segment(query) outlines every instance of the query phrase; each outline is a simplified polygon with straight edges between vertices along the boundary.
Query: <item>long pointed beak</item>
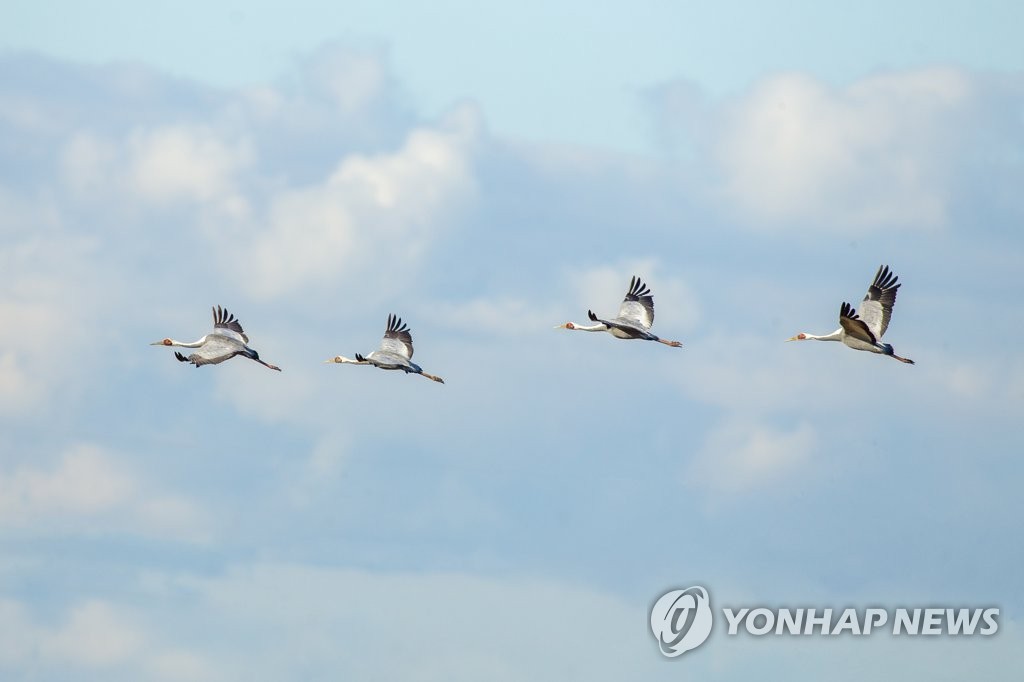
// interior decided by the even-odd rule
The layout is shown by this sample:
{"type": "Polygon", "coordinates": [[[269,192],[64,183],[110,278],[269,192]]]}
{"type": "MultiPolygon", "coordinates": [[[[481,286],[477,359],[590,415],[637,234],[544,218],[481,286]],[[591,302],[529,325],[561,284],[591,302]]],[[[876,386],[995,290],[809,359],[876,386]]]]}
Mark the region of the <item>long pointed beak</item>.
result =
{"type": "Polygon", "coordinates": [[[163,341],[161,340],[162,341],[153,342],[148,345],[163,345],[163,341]]]}
{"type": "Polygon", "coordinates": [[[334,357],[329,359],[325,360],[324,363],[327,364],[335,363],[334,357]]]}
{"type": "Polygon", "coordinates": [[[787,342],[799,340],[800,339],[796,336],[794,336],[786,340],[787,342]]]}
{"type": "Polygon", "coordinates": [[[565,325],[563,324],[561,325],[557,325],[553,328],[556,329],[564,329],[565,327],[565,325]]]}

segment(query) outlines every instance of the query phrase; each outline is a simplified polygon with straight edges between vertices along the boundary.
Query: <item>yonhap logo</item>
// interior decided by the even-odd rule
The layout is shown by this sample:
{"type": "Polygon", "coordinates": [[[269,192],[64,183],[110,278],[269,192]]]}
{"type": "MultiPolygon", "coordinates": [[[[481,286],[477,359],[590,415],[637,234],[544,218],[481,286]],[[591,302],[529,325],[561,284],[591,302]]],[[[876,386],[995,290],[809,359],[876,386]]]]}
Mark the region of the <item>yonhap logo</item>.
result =
{"type": "MultiPolygon", "coordinates": [[[[935,604],[927,606],[869,607],[864,608],[798,607],[752,605],[739,607],[719,606],[723,620],[719,632],[731,639],[741,635],[757,637],[803,637],[840,636],[869,637],[876,634],[901,639],[920,636],[989,637],[997,634],[1000,628],[1000,608],[996,606],[943,606],[935,604]]],[[[675,658],[702,645],[709,638],[714,620],[708,591],[700,585],[683,589],[670,590],[656,600],[650,610],[650,627],[663,656],[675,658]]]]}
{"type": "Polygon", "coordinates": [[[701,645],[710,635],[713,619],[708,592],[703,587],[695,586],[682,590],[672,590],[661,596],[652,606],[650,616],[650,626],[654,637],[658,640],[659,650],[667,657],[676,657],[701,645]]]}

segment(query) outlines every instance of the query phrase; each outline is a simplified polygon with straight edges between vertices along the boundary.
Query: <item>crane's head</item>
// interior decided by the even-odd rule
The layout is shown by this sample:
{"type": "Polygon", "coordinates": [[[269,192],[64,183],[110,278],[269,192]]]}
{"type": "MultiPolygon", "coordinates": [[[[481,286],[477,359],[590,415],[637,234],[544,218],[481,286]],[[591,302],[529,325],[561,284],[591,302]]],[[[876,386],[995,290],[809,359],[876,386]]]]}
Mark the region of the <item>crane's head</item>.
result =
{"type": "Polygon", "coordinates": [[[336,363],[341,364],[343,363],[360,364],[357,360],[355,360],[339,355],[324,361],[326,363],[336,363]]]}
{"type": "Polygon", "coordinates": [[[173,346],[173,340],[169,338],[162,339],[163,340],[151,343],[150,345],[154,345],[173,346]]]}
{"type": "Polygon", "coordinates": [[[556,326],[555,329],[566,329],[571,330],[575,329],[575,327],[574,323],[570,322],[566,322],[566,323],[556,326]]]}
{"type": "Polygon", "coordinates": [[[789,341],[807,340],[807,335],[804,333],[800,333],[786,340],[789,341]]]}

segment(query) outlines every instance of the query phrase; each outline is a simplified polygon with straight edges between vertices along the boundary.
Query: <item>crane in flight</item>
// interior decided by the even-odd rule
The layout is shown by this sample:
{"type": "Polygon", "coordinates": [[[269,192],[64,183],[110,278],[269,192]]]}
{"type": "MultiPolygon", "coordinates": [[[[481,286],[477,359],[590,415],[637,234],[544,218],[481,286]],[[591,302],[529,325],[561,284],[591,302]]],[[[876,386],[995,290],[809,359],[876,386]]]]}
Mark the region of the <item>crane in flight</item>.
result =
{"type": "Polygon", "coordinates": [[[388,317],[386,330],[379,349],[371,352],[366,356],[356,353],[355,360],[339,355],[325,361],[327,363],[372,365],[385,370],[401,370],[407,373],[418,374],[439,383],[444,383],[443,378],[425,372],[421,367],[411,361],[414,352],[412,338],[410,330],[396,315],[392,314],[388,317]]]}
{"type": "Polygon", "coordinates": [[[671,347],[682,347],[682,342],[663,339],[649,332],[654,320],[654,302],[650,290],[638,277],[634,276],[616,317],[612,320],[605,320],[597,317],[592,311],[588,310],[588,318],[597,324],[587,326],[572,322],[567,322],[554,328],[593,332],[608,332],[618,339],[638,339],[656,341],[671,347]]]}
{"type": "Polygon", "coordinates": [[[907,364],[915,364],[913,360],[896,355],[891,344],[882,343],[881,339],[887,330],[900,284],[896,275],[890,271],[888,265],[881,265],[862,302],[859,313],[847,302],[842,303],[839,316],[840,328],[830,334],[821,336],[804,333],[791,337],[788,341],[816,340],[823,341],[839,341],[853,349],[886,355],[907,364]]]}
{"type": "Polygon", "coordinates": [[[249,340],[238,320],[225,309],[218,306],[213,308],[214,331],[191,343],[183,342],[168,338],[149,344],[173,347],[179,347],[196,349],[196,351],[187,357],[176,351],[175,356],[180,362],[189,362],[197,367],[209,364],[218,364],[239,355],[247,357],[273,370],[282,371],[279,367],[263,361],[259,356],[258,352],[247,345],[249,340]]]}

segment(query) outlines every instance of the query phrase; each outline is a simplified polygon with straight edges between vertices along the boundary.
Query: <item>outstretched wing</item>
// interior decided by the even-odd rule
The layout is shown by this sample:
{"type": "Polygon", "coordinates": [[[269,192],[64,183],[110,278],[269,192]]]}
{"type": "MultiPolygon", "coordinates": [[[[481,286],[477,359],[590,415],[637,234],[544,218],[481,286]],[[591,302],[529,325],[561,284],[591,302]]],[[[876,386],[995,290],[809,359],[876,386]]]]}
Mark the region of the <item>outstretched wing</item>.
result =
{"type": "Polygon", "coordinates": [[[645,330],[649,330],[653,324],[654,318],[654,301],[650,291],[638,276],[633,276],[631,280],[630,287],[620,307],[618,315],[619,318],[637,325],[645,330]]]}
{"type": "Polygon", "coordinates": [[[870,329],[860,317],[849,303],[843,301],[840,311],[840,324],[847,334],[862,341],[872,344],[876,344],[876,338],[870,329]]]}
{"type": "Polygon", "coordinates": [[[215,328],[214,333],[236,339],[242,343],[247,344],[249,340],[240,323],[227,309],[217,306],[212,308],[215,328]]]}
{"type": "Polygon", "coordinates": [[[242,352],[244,346],[234,338],[224,335],[213,334],[208,336],[205,343],[187,358],[180,353],[176,352],[174,357],[183,362],[188,361],[197,366],[220,363],[230,359],[242,352]]]}
{"type": "Polygon", "coordinates": [[[384,352],[395,353],[411,361],[414,352],[411,334],[409,328],[396,315],[392,314],[388,316],[387,328],[385,334],[381,343],[380,350],[384,352]]]}
{"type": "Polygon", "coordinates": [[[860,310],[860,317],[878,340],[883,336],[888,326],[899,287],[898,278],[889,270],[888,266],[883,265],[879,267],[875,277],[864,298],[860,310]]]}

